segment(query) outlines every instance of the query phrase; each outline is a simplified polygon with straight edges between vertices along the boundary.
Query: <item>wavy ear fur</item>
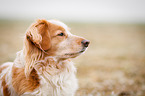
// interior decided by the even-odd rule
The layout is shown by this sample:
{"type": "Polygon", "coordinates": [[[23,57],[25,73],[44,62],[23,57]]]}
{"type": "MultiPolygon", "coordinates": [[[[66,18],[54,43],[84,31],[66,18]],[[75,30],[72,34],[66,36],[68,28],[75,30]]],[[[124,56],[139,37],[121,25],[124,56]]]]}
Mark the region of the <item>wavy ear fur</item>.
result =
{"type": "Polygon", "coordinates": [[[50,35],[48,31],[48,22],[45,20],[37,20],[37,23],[33,25],[29,28],[28,33],[26,34],[28,39],[36,45],[36,47],[40,48],[40,49],[45,51],[49,49],[51,47],[50,40],[50,35]]]}
{"type": "Polygon", "coordinates": [[[48,28],[49,26],[47,21],[45,20],[37,20],[37,22],[31,25],[28,29],[26,33],[26,37],[24,43],[25,45],[24,46],[25,62],[26,60],[25,65],[25,72],[26,76],[29,76],[34,67],[34,66],[36,62],[36,60],[40,59],[40,57],[44,57],[41,55],[43,55],[45,51],[49,50],[51,46],[50,39],[50,34],[48,28]]]}

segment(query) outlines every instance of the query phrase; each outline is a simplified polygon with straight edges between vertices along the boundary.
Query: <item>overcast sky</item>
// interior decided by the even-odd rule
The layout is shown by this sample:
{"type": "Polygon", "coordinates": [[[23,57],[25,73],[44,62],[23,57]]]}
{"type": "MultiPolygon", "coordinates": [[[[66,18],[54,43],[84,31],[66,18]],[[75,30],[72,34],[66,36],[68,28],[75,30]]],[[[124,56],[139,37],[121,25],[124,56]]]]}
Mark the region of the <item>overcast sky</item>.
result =
{"type": "Polygon", "coordinates": [[[39,18],[54,19],[58,19],[72,21],[84,21],[103,22],[144,22],[145,24],[145,0],[0,0],[0,18],[10,19],[8,18],[15,19],[34,19],[39,18]]]}

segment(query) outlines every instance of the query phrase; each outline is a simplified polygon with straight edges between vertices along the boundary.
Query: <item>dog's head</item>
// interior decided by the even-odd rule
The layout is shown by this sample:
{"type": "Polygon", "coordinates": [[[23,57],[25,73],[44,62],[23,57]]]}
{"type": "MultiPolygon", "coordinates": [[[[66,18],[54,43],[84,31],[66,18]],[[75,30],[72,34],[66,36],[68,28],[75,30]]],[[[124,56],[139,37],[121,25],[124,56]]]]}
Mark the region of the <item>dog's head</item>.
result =
{"type": "Polygon", "coordinates": [[[85,50],[88,46],[89,45],[89,41],[84,39],[84,38],[71,34],[68,27],[63,23],[59,21],[53,20],[45,21],[47,20],[37,20],[37,22],[31,25],[26,34],[27,39],[35,46],[32,47],[37,47],[37,48],[50,56],[55,56],[59,58],[65,59],[69,58],[73,58],[84,52],[85,50]]]}
{"type": "Polygon", "coordinates": [[[31,71],[35,66],[36,61],[41,59],[45,57],[46,56],[51,56],[56,58],[60,60],[68,59],[69,58],[73,58],[79,55],[85,51],[89,44],[89,41],[84,39],[84,38],[74,35],[71,34],[68,27],[63,23],[59,21],[53,20],[48,20],[50,21],[44,20],[37,20],[37,22],[31,25],[28,29],[26,33],[26,35],[24,49],[26,62],[25,67],[25,71],[27,76],[29,75],[31,71]]]}

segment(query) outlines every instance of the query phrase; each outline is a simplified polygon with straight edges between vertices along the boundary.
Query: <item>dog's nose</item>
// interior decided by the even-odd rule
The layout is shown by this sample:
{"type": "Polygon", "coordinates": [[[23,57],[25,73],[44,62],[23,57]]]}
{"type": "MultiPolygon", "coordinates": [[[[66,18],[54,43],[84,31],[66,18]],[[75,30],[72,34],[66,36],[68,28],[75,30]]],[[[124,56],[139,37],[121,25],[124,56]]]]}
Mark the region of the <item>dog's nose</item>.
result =
{"type": "Polygon", "coordinates": [[[82,43],[84,47],[88,47],[88,46],[90,42],[91,41],[85,40],[84,40],[80,43],[82,43]]]}

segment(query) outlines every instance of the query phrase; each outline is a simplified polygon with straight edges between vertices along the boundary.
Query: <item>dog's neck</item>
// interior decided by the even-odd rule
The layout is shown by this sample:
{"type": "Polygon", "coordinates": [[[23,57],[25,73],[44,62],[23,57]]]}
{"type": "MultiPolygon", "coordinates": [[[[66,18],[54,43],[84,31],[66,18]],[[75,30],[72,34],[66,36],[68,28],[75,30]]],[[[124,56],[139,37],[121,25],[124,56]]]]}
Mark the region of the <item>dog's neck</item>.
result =
{"type": "MultiPolygon", "coordinates": [[[[70,59],[62,59],[56,56],[48,56],[47,54],[43,54],[43,56],[39,56],[41,57],[37,59],[33,62],[34,64],[34,66],[33,66],[36,71],[40,74],[44,73],[42,72],[45,71],[46,71],[50,73],[51,74],[56,74],[63,70],[66,66],[67,63],[71,61],[70,59]]],[[[17,57],[14,62],[14,66],[21,68],[25,68],[25,64],[26,60],[25,59],[25,55],[23,50],[22,50],[17,53],[17,57]]]]}

